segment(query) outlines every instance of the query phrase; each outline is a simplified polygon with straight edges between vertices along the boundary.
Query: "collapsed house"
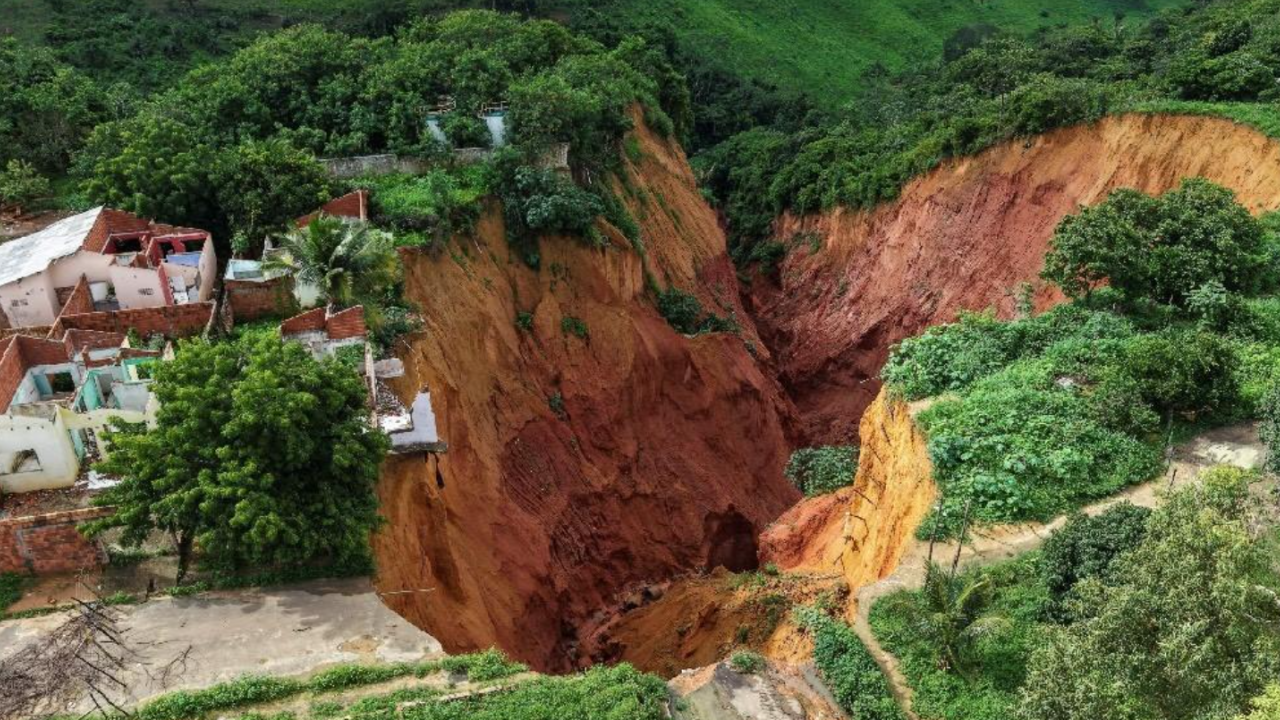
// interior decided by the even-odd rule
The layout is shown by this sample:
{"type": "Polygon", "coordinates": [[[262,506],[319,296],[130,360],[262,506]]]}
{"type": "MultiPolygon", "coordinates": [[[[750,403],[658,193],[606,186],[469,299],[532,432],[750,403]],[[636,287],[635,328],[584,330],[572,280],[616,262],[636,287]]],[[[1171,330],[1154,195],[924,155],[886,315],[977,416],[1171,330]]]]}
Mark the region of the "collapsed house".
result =
{"type": "Polygon", "coordinates": [[[80,279],[87,281],[90,303],[79,312],[108,311],[180,305],[210,301],[217,273],[215,251],[209,233],[203,230],[159,224],[122,211],[98,207],[55,223],[38,232],[0,245],[0,324],[4,327],[49,326],[61,312],[80,279]]]}
{"type": "Polygon", "coordinates": [[[58,339],[16,335],[0,339],[0,492],[13,493],[73,486],[85,466],[106,455],[101,436],[115,420],[153,425],[158,404],[150,389],[152,364],[162,358],[159,350],[131,347],[126,334],[70,329],[58,339]]]}

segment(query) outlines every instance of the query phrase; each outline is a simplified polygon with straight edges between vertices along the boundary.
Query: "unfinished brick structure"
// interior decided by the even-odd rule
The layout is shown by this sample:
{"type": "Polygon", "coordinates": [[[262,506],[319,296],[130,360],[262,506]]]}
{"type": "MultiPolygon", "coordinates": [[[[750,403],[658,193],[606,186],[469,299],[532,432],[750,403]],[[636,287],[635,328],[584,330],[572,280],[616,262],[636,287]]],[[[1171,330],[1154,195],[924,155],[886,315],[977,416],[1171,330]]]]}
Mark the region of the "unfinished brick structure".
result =
{"type": "Polygon", "coordinates": [[[209,323],[215,308],[215,302],[199,302],[187,304],[67,315],[60,316],[51,328],[50,337],[60,337],[66,330],[77,329],[117,333],[126,333],[131,329],[143,336],[161,334],[167,337],[185,337],[201,333],[209,323]]]}
{"type": "Polygon", "coordinates": [[[79,524],[110,515],[115,511],[111,508],[87,508],[14,518],[0,518],[0,572],[11,572],[44,574],[85,570],[100,567],[108,560],[100,542],[83,537],[77,529],[79,524]]]}
{"type": "Polygon", "coordinates": [[[288,276],[257,280],[233,279],[229,274],[223,281],[225,293],[224,297],[235,319],[241,321],[248,321],[266,317],[274,317],[287,316],[297,312],[298,304],[293,293],[293,279],[288,276]]]}

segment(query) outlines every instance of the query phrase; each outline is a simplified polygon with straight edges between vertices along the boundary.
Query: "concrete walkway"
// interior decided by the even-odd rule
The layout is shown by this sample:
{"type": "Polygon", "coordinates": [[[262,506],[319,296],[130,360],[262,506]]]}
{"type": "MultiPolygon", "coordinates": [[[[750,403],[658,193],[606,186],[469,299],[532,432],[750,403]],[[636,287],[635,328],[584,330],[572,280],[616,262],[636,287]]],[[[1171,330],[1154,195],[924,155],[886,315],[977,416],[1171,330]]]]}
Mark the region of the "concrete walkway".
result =
{"type": "MultiPolygon", "coordinates": [[[[1176,448],[1166,473],[1156,480],[1132,487],[1117,495],[1082,508],[1084,514],[1096,515],[1121,502],[1153,508],[1159,505],[1163,491],[1192,483],[1202,470],[1216,465],[1227,464],[1249,469],[1260,467],[1266,451],[1258,437],[1256,425],[1247,423],[1211,430],[1176,448]]],[[[911,708],[912,691],[895,658],[880,645],[870,625],[869,614],[877,599],[902,590],[914,590],[923,586],[927,569],[929,542],[913,540],[894,573],[880,581],[863,587],[856,592],[856,612],[852,626],[890,682],[899,705],[910,720],[918,720],[911,708]]],[[[978,528],[972,530],[969,544],[960,549],[960,567],[964,569],[985,566],[1008,560],[1039,548],[1050,535],[1065,524],[1068,516],[1061,516],[1048,523],[1028,523],[978,528]]],[[[933,556],[936,563],[950,563],[957,551],[957,542],[935,544],[933,556]]]]}
{"type": "MultiPolygon", "coordinates": [[[[385,607],[367,578],[312,582],[280,588],[208,593],[188,598],[160,598],[138,605],[117,607],[125,637],[137,652],[136,662],[122,679],[130,686],[125,700],[131,704],[173,690],[202,688],[249,674],[300,676],[337,664],[354,662],[389,663],[443,657],[441,644],[385,607]],[[186,652],[186,659],[165,682],[157,676],[161,668],[186,652]]],[[[0,622],[0,658],[4,658],[58,626],[69,614],[61,613],[41,617],[0,622]]],[[[87,705],[70,709],[77,712],[91,707],[87,705]]]]}

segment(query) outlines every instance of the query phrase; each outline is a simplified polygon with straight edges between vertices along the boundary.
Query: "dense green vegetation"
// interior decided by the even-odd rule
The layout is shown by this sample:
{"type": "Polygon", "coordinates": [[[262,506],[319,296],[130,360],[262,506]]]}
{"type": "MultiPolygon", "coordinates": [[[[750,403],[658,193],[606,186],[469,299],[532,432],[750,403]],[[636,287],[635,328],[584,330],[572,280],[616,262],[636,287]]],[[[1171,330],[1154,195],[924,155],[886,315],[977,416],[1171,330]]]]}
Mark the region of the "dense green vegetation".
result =
{"type": "Polygon", "coordinates": [[[814,643],[813,661],[842,709],[858,720],[901,720],[905,717],[893,698],[888,682],[861,641],[846,624],[830,616],[817,607],[802,607],[795,610],[797,621],[813,635],[814,643]]]}
{"type": "Polygon", "coordinates": [[[607,2],[579,2],[570,22],[586,26],[615,24],[665,37],[679,50],[709,62],[715,69],[742,75],[749,80],[805,93],[820,106],[836,107],[856,97],[855,93],[873,73],[904,70],[922,61],[931,61],[997,29],[1024,35],[1042,29],[1096,22],[1131,24],[1157,10],[1180,5],[1176,0],[1158,0],[1154,2],[1032,0],[1025,2],[1003,0],[981,3],[947,2],[943,0],[873,1],[859,3],[743,0],[611,0],[607,2]]]}
{"type": "Polygon", "coordinates": [[[807,498],[828,493],[852,484],[857,473],[859,450],[856,446],[823,446],[819,447],[802,448],[793,452],[784,470],[785,475],[807,498]]]}
{"type": "Polygon", "coordinates": [[[1280,5],[1274,0],[1220,0],[1164,13],[1148,23],[1105,22],[1051,29],[1027,38],[1008,33],[979,33],[957,42],[947,57],[897,74],[880,73],[868,78],[855,101],[839,111],[811,114],[805,119],[765,113],[735,134],[714,138],[715,145],[696,158],[706,184],[728,216],[738,259],[748,259],[752,246],[768,236],[771,221],[783,209],[808,212],[838,205],[862,207],[895,197],[906,181],[949,157],[974,153],[1002,140],[1092,120],[1115,112],[1176,110],[1225,115],[1274,133],[1280,126],[1275,114],[1275,74],[1280,65],[1280,5]]]}
{"type": "Polygon", "coordinates": [[[1102,718],[1229,718],[1245,711],[1252,697],[1260,695],[1280,665],[1280,608],[1273,602],[1280,578],[1273,561],[1277,538],[1270,507],[1248,492],[1255,475],[1222,467],[1206,474],[1203,486],[1177,490],[1152,514],[1120,506],[1093,520],[1075,519],[1051,538],[1044,550],[1001,565],[951,575],[946,569],[935,570],[933,585],[959,588],[963,596],[927,589],[897,593],[878,602],[872,610],[871,623],[883,646],[897,656],[914,692],[913,709],[925,719],[976,720],[1017,717],[1032,720],[1102,718]],[[1072,578],[1071,586],[1058,596],[1064,578],[1072,578]]]}
{"type": "Polygon", "coordinates": [[[12,572],[0,573],[0,616],[10,607],[22,598],[25,579],[21,574],[12,572]]]}
{"type": "Polygon", "coordinates": [[[1161,449],[1175,426],[1210,423],[1257,415],[1263,394],[1278,378],[1274,301],[1258,294],[1276,290],[1276,235],[1269,230],[1272,221],[1254,219],[1223,189],[1196,179],[1158,199],[1120,190],[1101,204],[1064,219],[1055,234],[1044,274],[1079,299],[1036,317],[999,321],[986,314],[963,315],[958,323],[936,327],[900,344],[881,373],[891,388],[907,399],[938,398],[918,419],[929,440],[929,450],[944,499],[920,534],[955,535],[967,517],[980,522],[1046,519],[1154,476],[1161,469],[1161,449]]]}
{"type": "Polygon", "coordinates": [[[208,565],[226,570],[276,566],[301,566],[321,562],[371,565],[368,537],[379,522],[374,486],[388,442],[382,434],[368,432],[364,382],[349,367],[332,358],[318,363],[300,343],[283,343],[273,332],[214,343],[194,339],[180,344],[175,360],[157,366],[152,390],[160,404],[155,429],[123,424],[107,438],[113,450],[99,468],[123,481],[95,497],[95,503],[117,507],[115,514],[87,526],[92,534],[113,527],[124,527],[123,545],[136,547],[155,529],[172,536],[177,546],[180,584],[196,551],[208,565]]]}

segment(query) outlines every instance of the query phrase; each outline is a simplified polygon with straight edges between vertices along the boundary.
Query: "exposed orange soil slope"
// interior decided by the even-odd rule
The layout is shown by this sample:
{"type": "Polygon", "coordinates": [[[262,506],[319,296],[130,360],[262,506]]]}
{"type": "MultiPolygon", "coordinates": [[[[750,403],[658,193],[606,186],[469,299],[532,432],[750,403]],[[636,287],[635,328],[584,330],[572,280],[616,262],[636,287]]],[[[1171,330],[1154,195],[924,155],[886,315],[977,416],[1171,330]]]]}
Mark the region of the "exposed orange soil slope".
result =
{"type": "Polygon", "coordinates": [[[826,598],[828,602],[844,602],[846,591],[841,577],[833,574],[797,574],[773,575],[761,572],[732,575],[719,569],[711,575],[681,578],[643,593],[635,593],[621,609],[598,627],[593,627],[584,644],[585,653],[594,662],[628,662],[639,669],[669,678],[686,669],[701,667],[727,657],[737,650],[755,650],[777,661],[799,664],[809,660],[813,648],[811,638],[795,626],[791,608],[826,598]]]}
{"type": "Polygon", "coordinates": [[[859,588],[892,575],[937,495],[925,439],[913,420],[914,408],[882,392],[863,415],[860,426],[861,455],[854,486],[829,495],[804,500],[778,519],[761,537],[761,561],[776,563],[782,570],[842,573],[852,597],[859,588]]]}
{"type": "MultiPolygon", "coordinates": [[[[953,320],[958,310],[994,306],[1005,315],[1011,312],[1016,285],[1036,279],[1056,223],[1080,205],[1098,202],[1114,189],[1131,186],[1152,194],[1167,191],[1187,176],[1202,176],[1235,190],[1240,201],[1255,212],[1280,207],[1280,145],[1243,126],[1216,118],[1129,115],[1000,145],[973,157],[956,160],[908,184],[897,201],[866,211],[837,210],[813,216],[781,218],[777,235],[784,240],[803,232],[817,233],[823,244],[817,253],[798,248],[783,264],[779,286],[758,279],[753,289],[753,314],[778,363],[782,380],[806,421],[813,441],[842,442],[853,436],[858,418],[880,389],[876,377],[892,344],[931,325],[953,320]]],[[[1036,298],[1041,308],[1059,299],[1041,287],[1036,298]]]]}
{"type": "Polygon", "coordinates": [[[681,337],[658,315],[645,288],[645,263],[618,233],[607,227],[612,245],[601,250],[567,238],[543,238],[540,273],[523,266],[505,242],[500,212],[488,207],[471,238],[456,239],[439,258],[421,253],[405,255],[406,291],[422,312],[426,326],[401,353],[407,372],[396,389],[404,400],[429,387],[446,454],[388,459],[379,489],[387,524],[375,541],[381,591],[418,591],[385,596],[389,606],[439,639],[450,653],[496,645],[540,670],[564,670],[579,663],[578,629],[597,609],[611,606],[621,590],[706,566],[755,567],[757,532],[799,498],[782,476],[795,415],[767,364],[750,320],[741,309],[736,281],[715,216],[699,195],[681,150],[641,129],[637,132],[644,157],[631,168],[630,204],[643,229],[648,269],[660,284],[696,290],[707,307],[739,317],[743,333],[681,337]],[[590,335],[582,339],[561,329],[564,318],[580,318],[590,335]],[[517,312],[532,313],[531,330],[516,327],[517,312]]]}

